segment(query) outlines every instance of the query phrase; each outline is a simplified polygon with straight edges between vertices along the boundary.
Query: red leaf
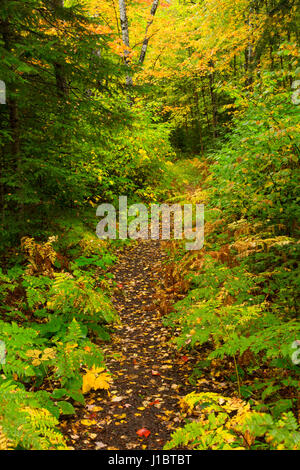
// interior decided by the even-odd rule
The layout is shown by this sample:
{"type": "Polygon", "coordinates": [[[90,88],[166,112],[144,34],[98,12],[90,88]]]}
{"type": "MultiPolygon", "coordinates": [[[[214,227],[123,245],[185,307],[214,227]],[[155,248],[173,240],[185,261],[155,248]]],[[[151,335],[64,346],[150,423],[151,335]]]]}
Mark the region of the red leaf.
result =
{"type": "Polygon", "coordinates": [[[142,428],[137,431],[136,432],[137,435],[141,437],[143,436],[147,438],[151,433],[148,429],[144,428],[142,428]]]}
{"type": "Polygon", "coordinates": [[[185,362],[189,361],[189,358],[186,356],[182,356],[181,359],[184,363],[185,362]]]}
{"type": "Polygon", "coordinates": [[[159,404],[161,402],[157,399],[155,400],[154,401],[149,403],[148,406],[152,406],[156,404],[159,404]]]}
{"type": "Polygon", "coordinates": [[[159,376],[160,374],[158,371],[154,370],[152,370],[152,375],[155,376],[159,376]]]}

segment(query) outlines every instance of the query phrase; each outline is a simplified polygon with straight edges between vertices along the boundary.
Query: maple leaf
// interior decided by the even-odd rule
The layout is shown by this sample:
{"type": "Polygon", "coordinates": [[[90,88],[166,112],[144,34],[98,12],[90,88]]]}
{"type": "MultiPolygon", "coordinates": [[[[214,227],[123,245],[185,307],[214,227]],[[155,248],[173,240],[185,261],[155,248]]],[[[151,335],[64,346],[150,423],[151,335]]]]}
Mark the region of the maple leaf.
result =
{"type": "Polygon", "coordinates": [[[87,370],[87,373],[83,376],[83,380],[82,389],[83,394],[87,393],[92,389],[96,390],[99,389],[103,389],[108,390],[110,386],[110,384],[112,380],[111,376],[106,372],[104,372],[104,369],[93,366],[92,369],[87,370]]]}
{"type": "Polygon", "coordinates": [[[103,373],[95,379],[94,389],[109,389],[110,385],[110,384],[112,380],[111,376],[107,373],[103,373]]]}
{"type": "Polygon", "coordinates": [[[136,434],[140,437],[144,437],[143,436],[147,438],[151,433],[147,428],[142,428],[135,432],[137,433],[136,434]]]}

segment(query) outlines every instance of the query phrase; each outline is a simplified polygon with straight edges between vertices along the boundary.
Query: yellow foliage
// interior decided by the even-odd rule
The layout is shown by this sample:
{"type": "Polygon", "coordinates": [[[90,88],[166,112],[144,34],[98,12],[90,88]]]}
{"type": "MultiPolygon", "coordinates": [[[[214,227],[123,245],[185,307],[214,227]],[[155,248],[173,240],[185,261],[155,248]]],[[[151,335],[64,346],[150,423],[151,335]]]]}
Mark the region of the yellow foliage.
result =
{"type": "Polygon", "coordinates": [[[27,267],[26,274],[30,275],[41,274],[47,275],[51,277],[53,274],[53,266],[57,256],[56,252],[53,248],[51,244],[58,240],[56,236],[49,237],[47,242],[39,244],[33,238],[27,237],[22,237],[21,243],[22,249],[26,252],[28,256],[29,264],[27,267]]]}
{"type": "Polygon", "coordinates": [[[3,450],[12,450],[13,448],[12,443],[6,436],[3,430],[1,424],[0,427],[0,451],[3,450]]]}
{"type": "Polygon", "coordinates": [[[258,235],[250,237],[239,239],[233,243],[230,247],[236,249],[240,258],[248,257],[252,252],[268,251],[271,247],[276,246],[282,246],[288,244],[295,243],[296,241],[295,239],[285,236],[279,236],[271,238],[262,238],[258,235]]]}
{"type": "Polygon", "coordinates": [[[95,390],[102,389],[108,390],[112,381],[112,377],[106,372],[104,372],[104,368],[101,368],[93,366],[92,369],[87,369],[86,373],[83,377],[82,391],[84,394],[89,392],[92,388],[95,390]]]}
{"type": "Polygon", "coordinates": [[[43,351],[37,350],[27,350],[26,355],[30,358],[32,358],[32,363],[35,367],[36,366],[40,365],[42,361],[47,361],[55,358],[56,354],[55,349],[53,348],[47,348],[43,351]]]}

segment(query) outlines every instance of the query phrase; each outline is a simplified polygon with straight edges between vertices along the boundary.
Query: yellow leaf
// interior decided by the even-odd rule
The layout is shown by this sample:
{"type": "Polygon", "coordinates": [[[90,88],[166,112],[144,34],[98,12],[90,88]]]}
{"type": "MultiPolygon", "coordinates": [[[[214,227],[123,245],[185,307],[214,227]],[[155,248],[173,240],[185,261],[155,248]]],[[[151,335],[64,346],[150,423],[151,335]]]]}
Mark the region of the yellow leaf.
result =
{"type": "Polygon", "coordinates": [[[89,392],[92,389],[96,390],[99,389],[103,389],[108,390],[111,382],[112,380],[111,376],[107,373],[102,371],[104,371],[104,369],[102,368],[93,366],[91,370],[87,370],[87,372],[83,377],[82,391],[84,394],[89,392]]]}
{"type": "Polygon", "coordinates": [[[95,420],[83,419],[81,420],[81,424],[82,424],[86,426],[91,426],[95,424],[97,424],[97,422],[95,420]]]}
{"type": "Polygon", "coordinates": [[[83,380],[82,391],[84,394],[88,392],[94,387],[95,381],[95,376],[93,373],[89,372],[87,374],[83,376],[83,380]]]}
{"type": "Polygon", "coordinates": [[[94,388],[95,390],[100,389],[109,389],[110,384],[112,380],[112,379],[109,374],[105,373],[102,373],[101,375],[96,378],[94,388]]]}

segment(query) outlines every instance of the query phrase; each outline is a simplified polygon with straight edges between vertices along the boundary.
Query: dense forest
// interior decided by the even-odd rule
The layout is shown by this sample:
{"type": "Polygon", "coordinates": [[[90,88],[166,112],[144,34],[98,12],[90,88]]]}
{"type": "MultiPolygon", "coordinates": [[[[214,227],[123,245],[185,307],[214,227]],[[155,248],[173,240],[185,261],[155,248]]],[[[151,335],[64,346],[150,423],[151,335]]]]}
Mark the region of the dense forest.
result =
{"type": "Polygon", "coordinates": [[[0,0],[0,371],[0,450],[171,450],[300,450],[300,400],[299,387],[300,347],[299,302],[299,107],[300,101],[299,4],[293,0],[0,0]],[[118,206],[119,196],[127,196],[128,204],[205,205],[204,244],[200,250],[186,251],[183,240],[98,239],[96,209],[101,203],[118,206]]]}

